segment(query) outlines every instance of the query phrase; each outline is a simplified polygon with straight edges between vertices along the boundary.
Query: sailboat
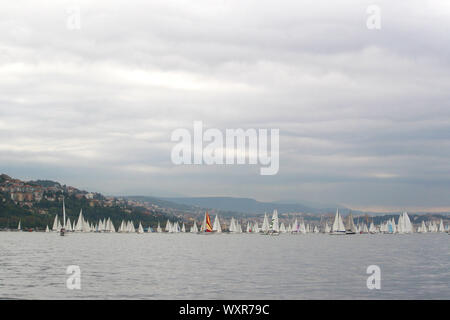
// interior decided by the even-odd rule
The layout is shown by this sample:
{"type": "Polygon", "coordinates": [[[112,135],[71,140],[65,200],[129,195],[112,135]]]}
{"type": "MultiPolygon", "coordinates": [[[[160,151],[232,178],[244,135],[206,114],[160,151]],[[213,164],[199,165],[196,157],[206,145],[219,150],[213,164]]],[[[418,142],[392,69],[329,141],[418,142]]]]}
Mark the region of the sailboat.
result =
{"type": "Polygon", "coordinates": [[[375,226],[373,222],[373,220],[370,224],[369,229],[370,230],[368,230],[370,234],[375,234],[377,231],[375,226]]]}
{"type": "Polygon", "coordinates": [[[62,226],[60,230],[60,236],[64,236],[66,231],[65,227],[66,223],[65,214],[65,206],[64,197],[63,199],[63,221],[62,226]]]}
{"type": "Polygon", "coordinates": [[[420,233],[427,233],[428,231],[424,221],[423,220],[417,231],[420,233]]]}
{"type": "Polygon", "coordinates": [[[300,233],[305,234],[307,233],[306,227],[304,221],[302,221],[302,223],[300,225],[300,233]]]}
{"type": "Polygon", "coordinates": [[[211,225],[211,220],[209,215],[208,212],[205,212],[205,215],[204,220],[202,224],[202,226],[200,230],[200,234],[212,234],[213,230],[212,223],[211,225]]]}
{"type": "Polygon", "coordinates": [[[166,223],[166,225],[164,231],[166,232],[170,232],[171,230],[171,223],[169,219],[168,219],[166,223]]]}
{"type": "Polygon", "coordinates": [[[55,217],[54,222],[52,227],[52,231],[57,232],[59,229],[60,224],[59,223],[58,215],[55,215],[55,217]]]}
{"type": "Polygon", "coordinates": [[[272,235],[279,235],[280,233],[280,232],[278,213],[276,209],[273,212],[273,214],[270,226],[269,225],[269,230],[267,234],[272,235]]]}
{"type": "Polygon", "coordinates": [[[410,220],[408,215],[407,212],[403,212],[403,213],[404,214],[400,215],[397,228],[399,233],[403,234],[404,233],[408,234],[413,232],[413,227],[410,220]]]}
{"type": "Polygon", "coordinates": [[[70,231],[68,232],[72,231],[72,225],[69,217],[68,217],[66,222],[66,226],[65,227],[66,231],[70,231]]]}
{"type": "Polygon", "coordinates": [[[294,224],[292,226],[291,233],[293,233],[298,234],[300,230],[300,226],[297,219],[295,219],[294,224]]]}
{"type": "Polygon", "coordinates": [[[20,231],[22,231],[21,226],[21,221],[19,220],[18,226],[17,230],[20,231]]]}
{"type": "Polygon", "coordinates": [[[238,227],[235,219],[233,218],[235,217],[232,217],[230,223],[229,229],[229,233],[238,233],[238,227]]]}
{"type": "Polygon", "coordinates": [[[356,234],[356,228],[354,224],[352,213],[350,212],[348,216],[347,217],[347,223],[346,234],[356,234]]]}
{"type": "Polygon", "coordinates": [[[342,235],[346,234],[346,229],[341,216],[338,209],[337,209],[334,222],[332,226],[330,234],[333,235],[342,235]]]}
{"type": "Polygon", "coordinates": [[[198,228],[196,222],[194,221],[193,225],[190,230],[191,233],[198,233],[198,228]]]}
{"type": "Polygon", "coordinates": [[[216,215],[213,226],[212,230],[215,232],[219,233],[223,232],[222,231],[219,218],[218,219],[218,215],[216,215]]]}
{"type": "Polygon", "coordinates": [[[263,223],[261,228],[261,232],[264,233],[264,234],[269,232],[269,228],[270,228],[267,215],[265,212],[263,223]]]}
{"type": "Polygon", "coordinates": [[[238,221],[236,226],[237,230],[237,233],[243,233],[242,227],[240,223],[238,221]]]}
{"type": "Polygon", "coordinates": [[[137,233],[139,234],[143,234],[144,232],[143,226],[142,225],[140,221],[137,233]]]}
{"type": "Polygon", "coordinates": [[[133,221],[129,221],[128,228],[128,232],[133,233],[137,232],[136,231],[133,221]]]}
{"type": "Polygon", "coordinates": [[[441,219],[440,222],[438,229],[438,232],[442,232],[441,233],[445,232],[443,221],[443,219],[441,219]]]}
{"type": "Polygon", "coordinates": [[[325,226],[324,231],[325,233],[329,233],[331,230],[331,229],[328,224],[329,223],[325,222],[325,226]]]}
{"type": "Polygon", "coordinates": [[[369,230],[366,224],[364,223],[363,222],[360,233],[365,234],[369,233],[369,230]]]}
{"type": "Polygon", "coordinates": [[[183,222],[181,230],[182,233],[185,233],[186,232],[186,228],[184,222],[183,222]]]}
{"type": "Polygon", "coordinates": [[[83,232],[84,230],[83,226],[84,224],[84,217],[83,219],[82,209],[80,209],[80,212],[78,220],[76,226],[74,227],[74,231],[79,232],[83,232]]]}
{"type": "Polygon", "coordinates": [[[47,233],[51,232],[50,231],[48,226],[47,224],[45,231],[47,233]]]}
{"type": "Polygon", "coordinates": [[[115,227],[111,219],[109,217],[106,223],[107,227],[105,229],[106,232],[114,233],[116,232],[115,227]]]}

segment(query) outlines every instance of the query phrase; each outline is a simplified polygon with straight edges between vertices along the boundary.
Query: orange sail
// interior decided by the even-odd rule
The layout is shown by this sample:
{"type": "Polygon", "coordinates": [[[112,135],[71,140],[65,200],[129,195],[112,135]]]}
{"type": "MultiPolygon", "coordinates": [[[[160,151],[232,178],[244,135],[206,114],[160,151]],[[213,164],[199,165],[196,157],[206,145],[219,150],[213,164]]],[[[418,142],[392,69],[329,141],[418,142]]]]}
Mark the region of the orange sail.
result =
{"type": "Polygon", "coordinates": [[[212,226],[210,217],[208,213],[209,212],[206,212],[205,217],[206,223],[206,227],[205,232],[212,232],[212,226]]]}

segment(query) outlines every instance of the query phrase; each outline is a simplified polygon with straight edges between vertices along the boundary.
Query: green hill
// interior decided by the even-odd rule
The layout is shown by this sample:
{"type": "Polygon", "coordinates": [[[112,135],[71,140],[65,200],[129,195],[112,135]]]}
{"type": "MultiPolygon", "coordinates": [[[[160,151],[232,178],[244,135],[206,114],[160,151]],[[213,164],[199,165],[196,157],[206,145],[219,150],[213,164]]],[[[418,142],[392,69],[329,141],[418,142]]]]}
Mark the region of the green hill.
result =
{"type": "MultiPolygon", "coordinates": [[[[77,221],[81,207],[83,210],[83,215],[90,223],[97,223],[99,219],[110,218],[117,229],[123,219],[127,220],[131,220],[137,225],[140,221],[146,228],[149,224],[153,227],[157,226],[158,221],[162,223],[169,218],[176,221],[176,219],[160,211],[154,210],[150,211],[142,207],[123,205],[114,205],[110,207],[95,205],[91,205],[89,200],[83,198],[78,200],[75,196],[65,195],[66,216],[72,221],[77,221]]],[[[20,220],[23,229],[30,228],[44,229],[48,225],[51,229],[56,213],[62,220],[62,201],[53,201],[43,200],[37,203],[34,203],[32,208],[24,206],[17,205],[4,194],[0,194],[0,228],[16,228],[20,220]]]]}

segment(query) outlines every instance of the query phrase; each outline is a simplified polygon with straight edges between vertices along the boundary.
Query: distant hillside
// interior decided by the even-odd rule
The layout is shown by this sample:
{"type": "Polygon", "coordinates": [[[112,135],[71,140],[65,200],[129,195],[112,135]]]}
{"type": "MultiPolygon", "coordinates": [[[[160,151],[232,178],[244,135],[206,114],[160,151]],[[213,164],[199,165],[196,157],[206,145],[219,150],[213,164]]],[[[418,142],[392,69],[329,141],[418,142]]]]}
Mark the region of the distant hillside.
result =
{"type": "Polygon", "coordinates": [[[171,201],[166,200],[149,196],[127,196],[124,198],[128,199],[143,202],[148,202],[156,205],[163,208],[170,208],[179,210],[184,211],[193,211],[197,209],[194,206],[187,204],[171,201]]]}
{"type": "Polygon", "coordinates": [[[66,216],[73,222],[78,218],[79,212],[83,208],[83,214],[91,223],[95,223],[104,218],[111,218],[116,228],[124,220],[132,220],[136,224],[141,222],[146,226],[150,225],[156,227],[157,223],[165,221],[170,218],[176,221],[177,217],[170,211],[166,211],[162,208],[147,206],[141,203],[129,203],[125,200],[112,197],[106,197],[98,193],[89,194],[71,186],[62,185],[58,182],[47,180],[25,181],[12,178],[5,174],[0,174],[0,229],[7,228],[15,228],[20,221],[23,228],[34,228],[43,229],[47,226],[52,226],[55,215],[62,216],[62,199],[65,199],[66,216]]]}
{"type": "MultiPolygon", "coordinates": [[[[89,201],[83,198],[79,199],[73,196],[65,195],[66,215],[73,222],[77,220],[79,215],[80,210],[82,207],[84,217],[95,224],[100,219],[110,217],[117,229],[122,219],[133,220],[135,224],[142,222],[144,226],[150,225],[155,228],[158,222],[166,221],[171,216],[159,211],[148,212],[145,208],[125,206],[120,206],[104,207],[96,205],[90,206],[89,201]]],[[[47,224],[51,229],[56,213],[62,220],[62,201],[56,201],[53,202],[45,200],[35,204],[32,208],[18,206],[12,201],[3,197],[0,192],[0,228],[15,228],[20,220],[23,228],[34,228],[45,229],[47,224]],[[45,213],[37,213],[38,210],[45,211],[45,213]]]]}
{"type": "Polygon", "coordinates": [[[271,212],[276,208],[280,214],[285,213],[299,212],[310,213],[316,213],[320,210],[297,204],[292,204],[268,202],[261,202],[253,199],[247,198],[221,197],[176,197],[172,198],[162,198],[165,200],[172,202],[204,208],[215,209],[223,211],[227,211],[251,214],[262,214],[271,212]]]}
{"type": "Polygon", "coordinates": [[[57,182],[49,180],[36,180],[34,181],[28,181],[28,183],[33,185],[37,185],[48,188],[49,187],[61,187],[61,184],[57,182]]]}

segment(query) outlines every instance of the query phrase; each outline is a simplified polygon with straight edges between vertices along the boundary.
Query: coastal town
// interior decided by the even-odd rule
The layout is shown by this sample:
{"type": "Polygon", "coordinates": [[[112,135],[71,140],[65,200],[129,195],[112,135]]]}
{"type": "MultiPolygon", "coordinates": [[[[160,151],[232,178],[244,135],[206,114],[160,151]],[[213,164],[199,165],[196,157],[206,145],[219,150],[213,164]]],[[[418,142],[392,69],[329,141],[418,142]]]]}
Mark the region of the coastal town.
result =
{"type": "Polygon", "coordinates": [[[140,201],[119,197],[105,196],[97,192],[90,192],[78,189],[74,187],[60,184],[60,183],[48,180],[24,181],[19,179],[13,178],[5,174],[0,174],[0,198],[3,203],[9,200],[13,201],[15,205],[29,210],[34,213],[47,214],[47,210],[35,206],[43,201],[58,202],[65,196],[74,197],[79,200],[84,200],[89,207],[102,207],[106,208],[117,207],[121,208],[126,213],[131,213],[134,208],[138,208],[143,209],[146,214],[162,213],[173,216],[177,216],[186,212],[181,212],[172,208],[161,207],[156,204],[146,201],[140,201]]]}

